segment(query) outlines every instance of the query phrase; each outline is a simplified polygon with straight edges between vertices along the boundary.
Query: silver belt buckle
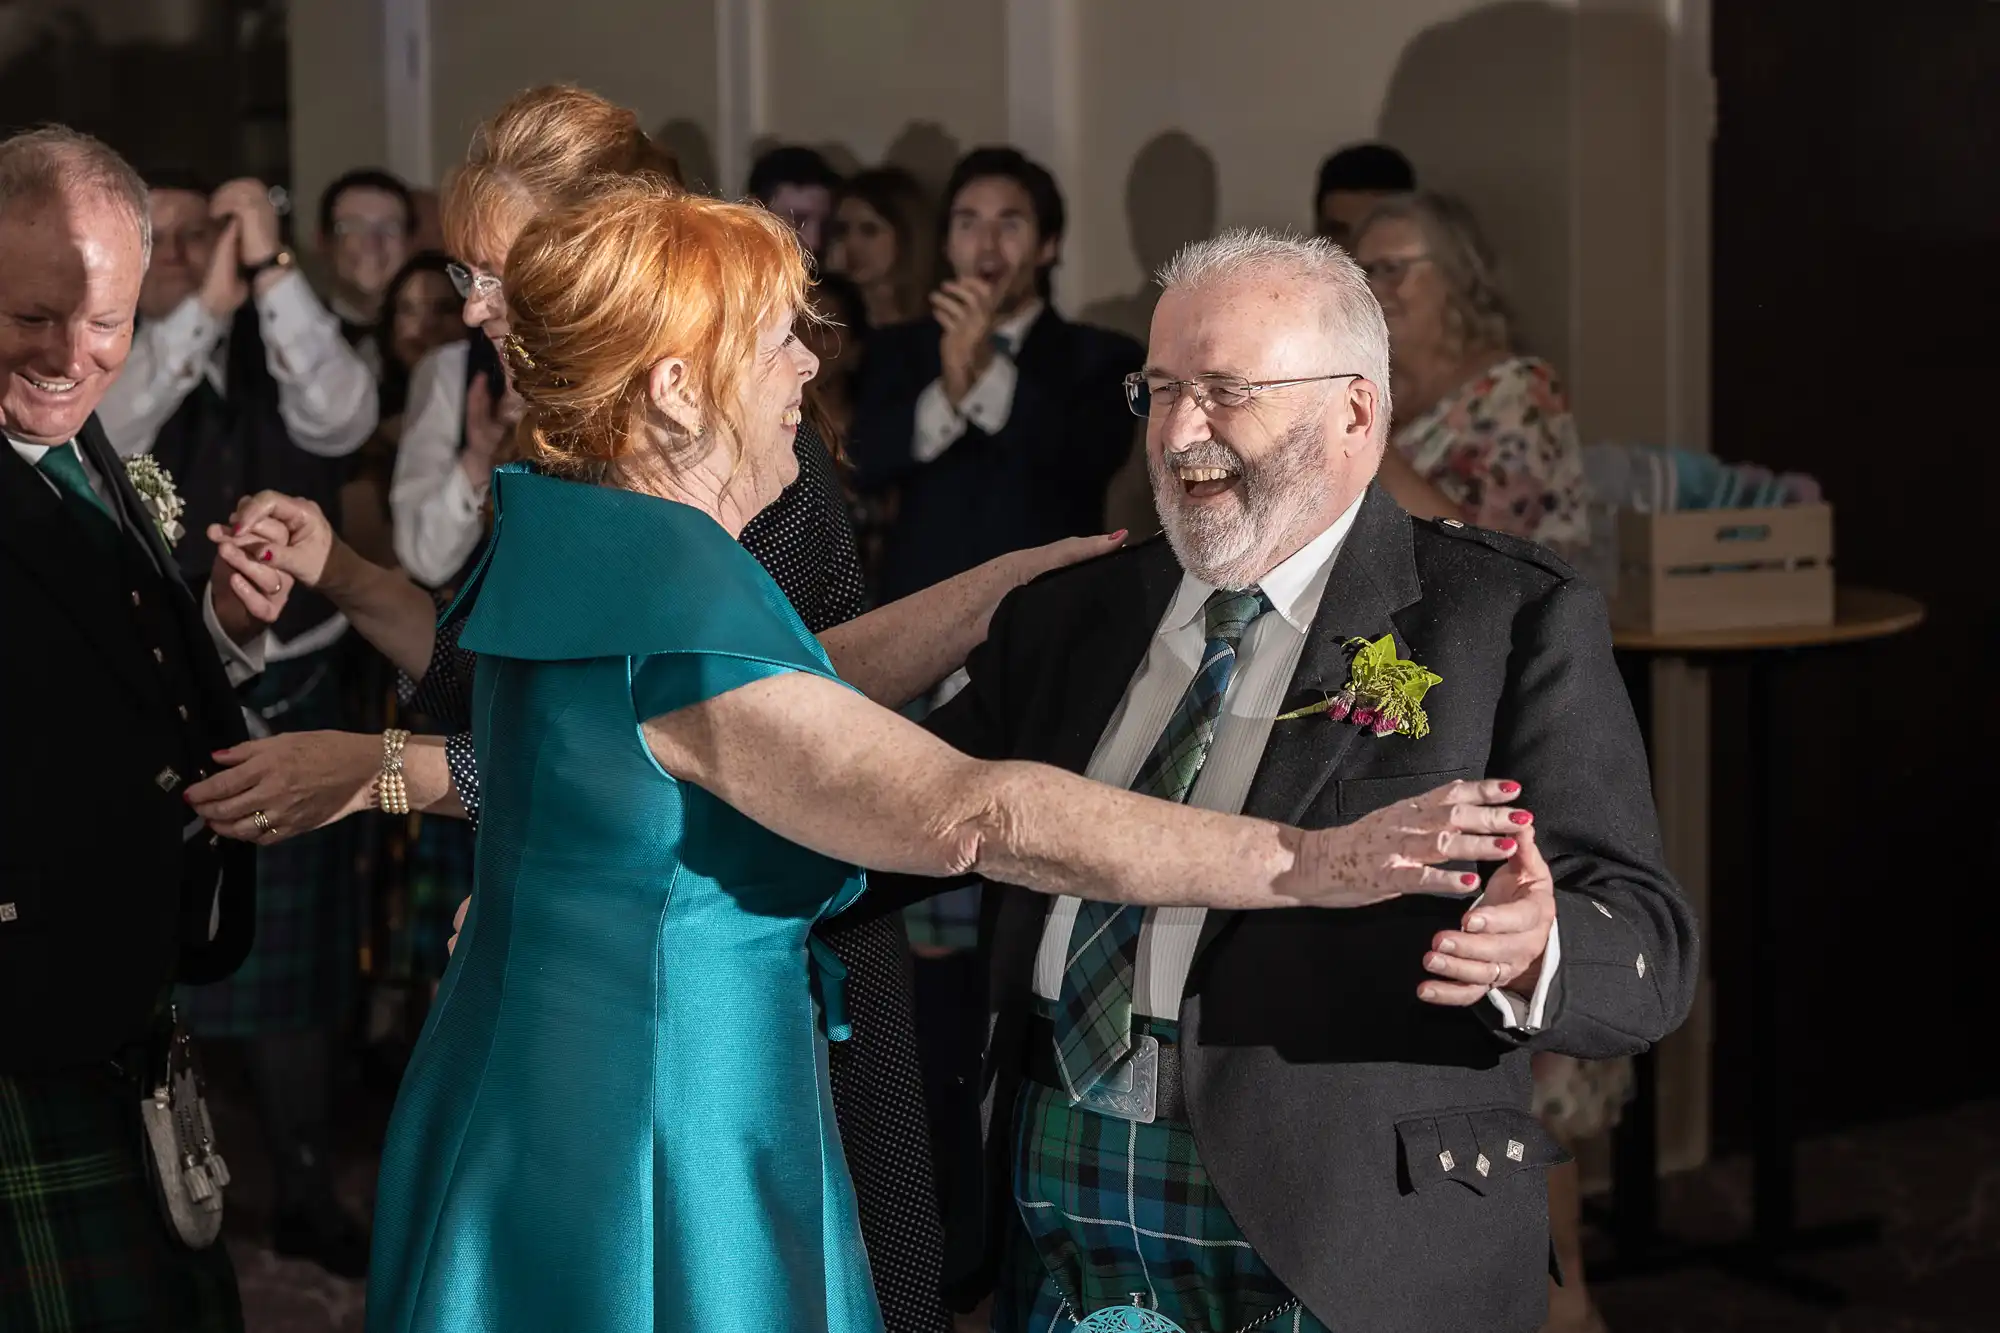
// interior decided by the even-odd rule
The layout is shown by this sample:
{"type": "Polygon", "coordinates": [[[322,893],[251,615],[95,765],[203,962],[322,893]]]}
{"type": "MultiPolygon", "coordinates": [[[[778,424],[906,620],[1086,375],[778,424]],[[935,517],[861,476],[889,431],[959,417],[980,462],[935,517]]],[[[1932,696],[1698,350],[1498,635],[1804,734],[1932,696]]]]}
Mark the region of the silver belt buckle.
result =
{"type": "Polygon", "coordinates": [[[1130,1054],[1110,1070],[1087,1092],[1075,1100],[1075,1105],[1109,1117],[1145,1124],[1153,1123],[1156,1116],[1160,1046],[1157,1038],[1151,1035],[1138,1035],[1130,1054]]]}

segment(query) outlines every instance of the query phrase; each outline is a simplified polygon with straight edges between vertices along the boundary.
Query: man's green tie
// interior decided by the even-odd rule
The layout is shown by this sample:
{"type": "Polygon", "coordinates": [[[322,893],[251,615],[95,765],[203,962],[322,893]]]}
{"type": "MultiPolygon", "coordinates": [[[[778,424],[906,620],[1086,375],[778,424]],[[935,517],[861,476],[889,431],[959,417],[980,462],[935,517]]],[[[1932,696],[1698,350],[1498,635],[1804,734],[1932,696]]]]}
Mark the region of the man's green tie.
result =
{"type": "Polygon", "coordinates": [[[108,505],[92,487],[74,444],[65,444],[48,449],[36,466],[41,473],[57,485],[72,508],[82,515],[85,523],[94,530],[93,536],[117,538],[118,525],[108,505]]]}
{"type": "MultiPolygon", "coordinates": [[[[1131,1050],[1135,963],[1144,909],[1088,900],[1080,902],[1067,947],[1067,959],[1054,1021],[1058,1065],[1073,1099],[1085,1094],[1131,1050]]],[[[1204,649],[1200,666],[1129,789],[1173,802],[1185,802],[1214,740],[1221,704],[1236,666],[1237,648],[1250,623],[1271,607],[1263,592],[1254,589],[1246,592],[1216,591],[1205,604],[1204,649]]]]}

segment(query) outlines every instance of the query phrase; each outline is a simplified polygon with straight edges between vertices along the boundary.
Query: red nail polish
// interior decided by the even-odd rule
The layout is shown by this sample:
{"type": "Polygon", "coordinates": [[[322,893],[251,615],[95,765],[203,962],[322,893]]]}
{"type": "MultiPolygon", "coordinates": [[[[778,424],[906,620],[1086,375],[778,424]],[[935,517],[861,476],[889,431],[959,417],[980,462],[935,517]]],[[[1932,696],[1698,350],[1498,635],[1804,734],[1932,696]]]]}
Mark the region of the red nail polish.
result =
{"type": "Polygon", "coordinates": [[[1463,886],[1470,887],[1476,886],[1478,882],[1478,878],[1476,874],[1470,873],[1462,873],[1459,878],[1463,886]]]}
{"type": "Polygon", "coordinates": [[[270,562],[272,559],[272,553],[268,549],[261,553],[259,559],[264,562],[270,562]]]}
{"type": "Polygon", "coordinates": [[[1496,840],[1496,844],[1499,850],[1503,852],[1511,852],[1517,845],[1516,840],[1510,837],[1503,837],[1496,840]]]}
{"type": "Polygon", "coordinates": [[[1512,823],[1523,826],[1531,824],[1533,819],[1532,813],[1527,811],[1515,811],[1509,816],[1512,823]]]}
{"type": "Polygon", "coordinates": [[[1512,794],[1520,790],[1520,784],[1512,781],[1503,781],[1500,785],[1502,792],[1508,794],[1512,794]]]}

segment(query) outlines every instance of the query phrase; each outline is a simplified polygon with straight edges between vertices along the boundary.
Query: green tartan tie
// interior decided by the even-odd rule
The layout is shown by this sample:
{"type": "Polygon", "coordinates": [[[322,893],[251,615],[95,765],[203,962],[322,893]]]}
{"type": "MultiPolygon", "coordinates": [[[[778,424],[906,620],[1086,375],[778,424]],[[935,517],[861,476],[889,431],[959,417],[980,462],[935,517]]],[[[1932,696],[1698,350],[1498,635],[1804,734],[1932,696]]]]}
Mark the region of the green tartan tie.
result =
{"type": "Polygon", "coordinates": [[[74,444],[66,444],[48,449],[36,466],[38,471],[57,485],[70,508],[76,512],[94,540],[107,547],[115,547],[119,536],[119,528],[110,508],[93,488],[74,444]]]}
{"type": "MultiPolygon", "coordinates": [[[[1086,1094],[1131,1050],[1135,958],[1144,912],[1119,903],[1081,901],[1068,943],[1067,958],[1054,1023],[1057,1060],[1072,1100],[1086,1094]]],[[[1242,592],[1216,591],[1205,605],[1205,644],[1199,668],[1130,787],[1134,792],[1176,802],[1186,801],[1215,736],[1221,704],[1236,666],[1237,648],[1250,623],[1271,607],[1263,592],[1254,589],[1242,592]]]]}

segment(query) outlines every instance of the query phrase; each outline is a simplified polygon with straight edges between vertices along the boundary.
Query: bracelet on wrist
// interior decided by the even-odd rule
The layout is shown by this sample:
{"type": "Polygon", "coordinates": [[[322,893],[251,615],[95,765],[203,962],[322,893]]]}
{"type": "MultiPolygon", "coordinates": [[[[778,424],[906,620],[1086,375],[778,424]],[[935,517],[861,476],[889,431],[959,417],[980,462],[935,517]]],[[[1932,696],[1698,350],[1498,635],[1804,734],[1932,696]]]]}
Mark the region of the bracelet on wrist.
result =
{"type": "Polygon", "coordinates": [[[404,749],[411,732],[391,727],[383,732],[383,747],[381,768],[374,782],[378,807],[386,814],[402,816],[411,813],[404,773],[404,749]]]}

